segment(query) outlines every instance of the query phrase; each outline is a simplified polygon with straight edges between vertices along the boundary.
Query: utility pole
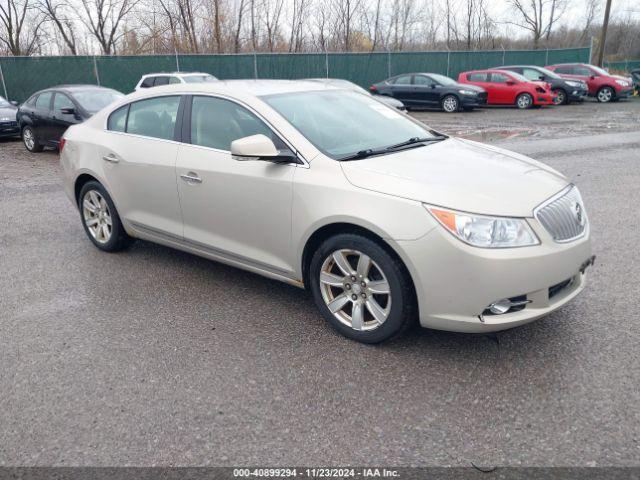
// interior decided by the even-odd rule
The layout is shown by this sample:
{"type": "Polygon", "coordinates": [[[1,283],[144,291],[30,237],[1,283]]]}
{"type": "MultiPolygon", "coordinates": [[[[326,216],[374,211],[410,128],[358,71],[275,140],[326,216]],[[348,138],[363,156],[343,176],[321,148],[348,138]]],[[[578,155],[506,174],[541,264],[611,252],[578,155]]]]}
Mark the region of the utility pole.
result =
{"type": "Polygon", "coordinates": [[[601,67],[603,66],[605,46],[610,13],[612,0],[607,0],[606,3],[604,19],[602,27],[601,32],[599,43],[599,49],[597,61],[597,65],[601,67]]]}

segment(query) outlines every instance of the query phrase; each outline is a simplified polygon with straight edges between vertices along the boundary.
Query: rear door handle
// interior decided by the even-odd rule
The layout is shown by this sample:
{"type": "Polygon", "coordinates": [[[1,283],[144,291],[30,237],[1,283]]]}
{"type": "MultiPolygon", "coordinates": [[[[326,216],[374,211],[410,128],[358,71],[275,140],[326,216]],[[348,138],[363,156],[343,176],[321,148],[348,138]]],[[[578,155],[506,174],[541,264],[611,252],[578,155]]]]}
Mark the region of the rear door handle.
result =
{"type": "Polygon", "coordinates": [[[194,172],[189,172],[186,174],[181,174],[180,177],[185,181],[188,183],[194,184],[198,184],[202,183],[202,179],[194,172]]]}
{"type": "Polygon", "coordinates": [[[112,163],[119,163],[119,159],[113,154],[109,154],[109,155],[104,156],[101,158],[105,161],[112,163]]]}

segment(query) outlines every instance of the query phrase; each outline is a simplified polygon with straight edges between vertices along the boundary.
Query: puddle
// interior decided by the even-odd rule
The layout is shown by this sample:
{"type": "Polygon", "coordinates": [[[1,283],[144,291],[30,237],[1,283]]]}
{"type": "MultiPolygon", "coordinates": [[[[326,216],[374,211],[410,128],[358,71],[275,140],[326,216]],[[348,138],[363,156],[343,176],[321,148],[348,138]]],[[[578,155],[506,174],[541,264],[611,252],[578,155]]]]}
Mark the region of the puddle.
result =
{"type": "Polygon", "coordinates": [[[526,129],[482,129],[458,131],[454,133],[454,135],[462,138],[484,142],[491,142],[499,140],[503,140],[522,137],[529,137],[537,134],[540,130],[524,128],[526,129]]]}

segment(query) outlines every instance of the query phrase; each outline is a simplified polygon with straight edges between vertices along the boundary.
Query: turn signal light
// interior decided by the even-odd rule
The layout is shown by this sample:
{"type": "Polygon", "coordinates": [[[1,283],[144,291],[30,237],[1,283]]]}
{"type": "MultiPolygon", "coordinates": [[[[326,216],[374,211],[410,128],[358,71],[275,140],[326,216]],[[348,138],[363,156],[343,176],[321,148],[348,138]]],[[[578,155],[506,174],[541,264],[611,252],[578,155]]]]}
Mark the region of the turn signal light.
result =
{"type": "Polygon", "coordinates": [[[61,154],[63,150],[66,143],[66,140],[63,136],[60,140],[59,145],[59,151],[61,154]]]}

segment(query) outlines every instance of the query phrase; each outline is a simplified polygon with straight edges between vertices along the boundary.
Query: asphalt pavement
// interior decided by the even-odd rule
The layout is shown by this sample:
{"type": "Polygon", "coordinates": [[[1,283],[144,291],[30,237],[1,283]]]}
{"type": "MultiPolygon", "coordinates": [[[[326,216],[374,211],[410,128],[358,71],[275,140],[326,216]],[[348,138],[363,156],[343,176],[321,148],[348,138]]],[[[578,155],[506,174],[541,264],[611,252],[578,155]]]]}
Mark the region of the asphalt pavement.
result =
{"type": "MultiPolygon", "coordinates": [[[[640,464],[640,314],[639,232],[640,182],[640,123],[619,129],[573,131],[569,124],[579,106],[569,106],[563,134],[496,135],[494,142],[537,158],[567,174],[581,189],[591,222],[596,265],[590,269],[587,288],[577,299],[543,320],[492,336],[447,333],[416,328],[397,340],[378,346],[361,345],[341,337],[324,322],[305,291],[191,255],[141,241],[122,254],[98,252],[84,235],[78,215],[62,192],[57,153],[29,154],[18,141],[0,141],[0,465],[398,465],[444,465],[629,466],[640,464]]],[[[467,129],[501,129],[503,109],[471,113],[481,121],[467,129]]],[[[433,126],[451,132],[462,125],[441,113],[418,113],[433,126]]],[[[640,101],[624,105],[631,116],[640,111],[640,101]]],[[[598,118],[585,117],[584,124],[598,124],[598,118]]]]}

